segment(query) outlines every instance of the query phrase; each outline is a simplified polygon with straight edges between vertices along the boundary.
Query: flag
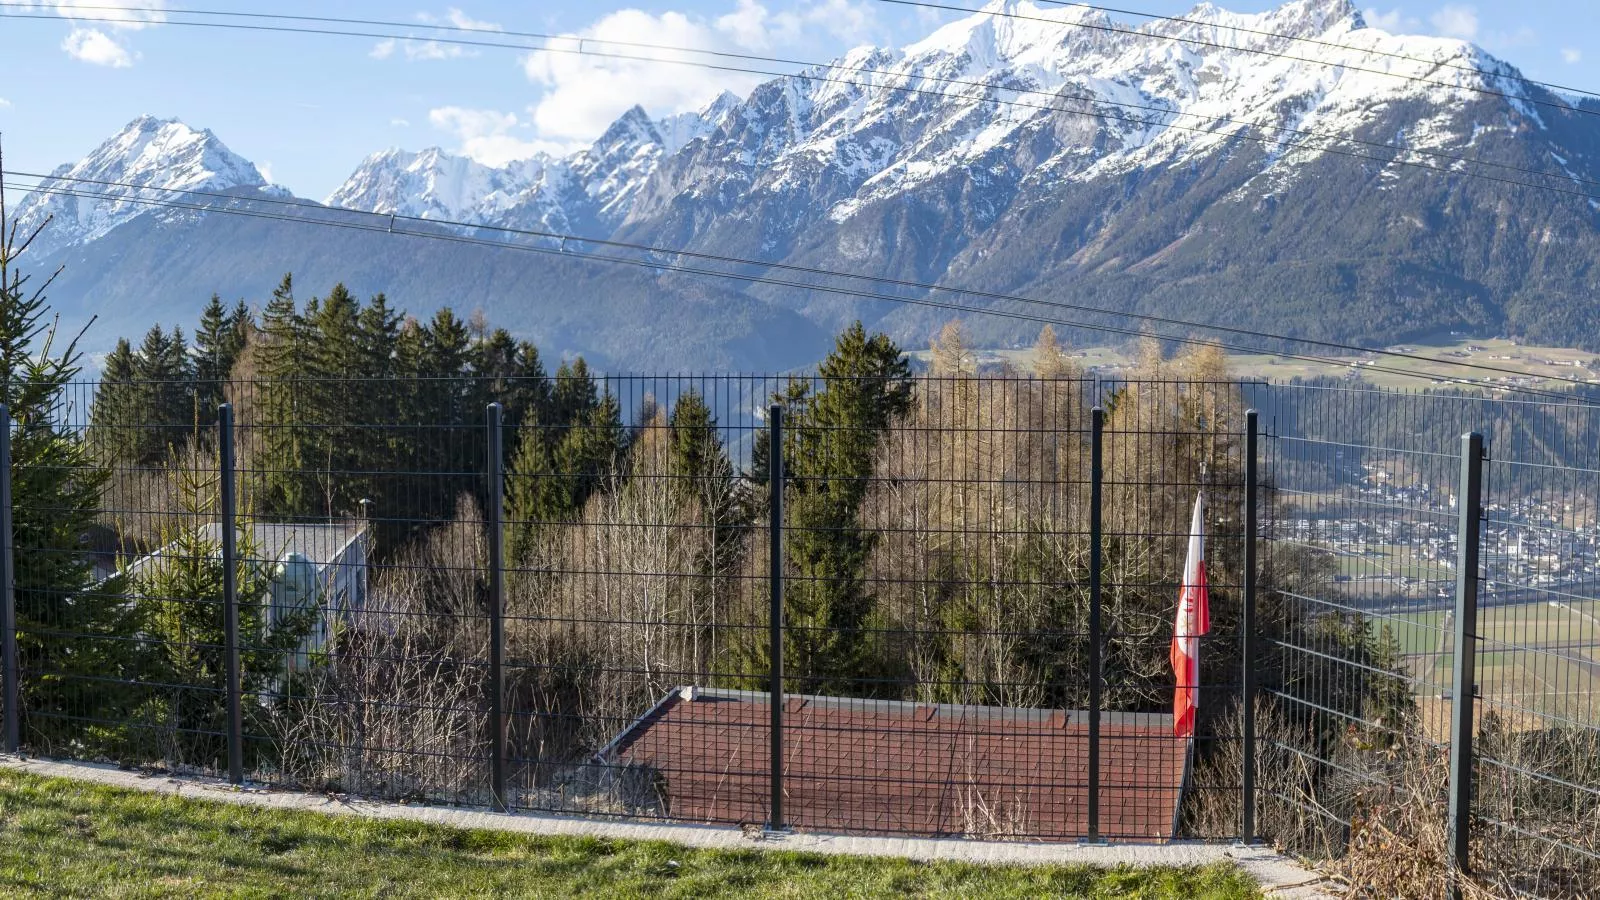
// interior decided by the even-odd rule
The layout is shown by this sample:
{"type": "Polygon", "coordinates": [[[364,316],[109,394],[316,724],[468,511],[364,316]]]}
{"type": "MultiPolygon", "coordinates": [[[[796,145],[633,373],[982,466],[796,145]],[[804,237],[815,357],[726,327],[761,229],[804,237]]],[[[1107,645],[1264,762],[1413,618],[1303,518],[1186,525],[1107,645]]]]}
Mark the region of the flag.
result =
{"type": "Polygon", "coordinates": [[[1193,738],[1198,703],[1199,669],[1199,637],[1209,632],[1209,599],[1205,560],[1204,511],[1203,494],[1197,496],[1194,508],[1175,625],[1170,651],[1170,659],[1176,679],[1174,699],[1174,727],[1177,737],[1193,738]]]}

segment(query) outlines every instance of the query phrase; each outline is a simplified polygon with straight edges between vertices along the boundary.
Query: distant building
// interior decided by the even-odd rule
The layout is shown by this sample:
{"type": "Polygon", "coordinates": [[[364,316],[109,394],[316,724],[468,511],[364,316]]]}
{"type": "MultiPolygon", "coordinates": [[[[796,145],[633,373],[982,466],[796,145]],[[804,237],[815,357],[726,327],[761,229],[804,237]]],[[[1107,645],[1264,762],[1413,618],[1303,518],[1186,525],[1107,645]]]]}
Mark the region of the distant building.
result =
{"type": "MultiPolygon", "coordinates": [[[[368,561],[371,537],[364,523],[350,521],[321,524],[249,523],[241,535],[241,556],[249,548],[247,557],[270,582],[269,594],[263,599],[262,621],[268,629],[278,626],[296,612],[312,608],[318,611],[309,633],[287,666],[297,671],[308,667],[310,656],[325,649],[340,623],[348,623],[365,608],[368,594],[368,561]]],[[[122,573],[132,576],[171,550],[165,546],[133,562],[122,573]]],[[[202,527],[202,539],[220,549],[223,533],[222,524],[213,522],[202,527]]]]}

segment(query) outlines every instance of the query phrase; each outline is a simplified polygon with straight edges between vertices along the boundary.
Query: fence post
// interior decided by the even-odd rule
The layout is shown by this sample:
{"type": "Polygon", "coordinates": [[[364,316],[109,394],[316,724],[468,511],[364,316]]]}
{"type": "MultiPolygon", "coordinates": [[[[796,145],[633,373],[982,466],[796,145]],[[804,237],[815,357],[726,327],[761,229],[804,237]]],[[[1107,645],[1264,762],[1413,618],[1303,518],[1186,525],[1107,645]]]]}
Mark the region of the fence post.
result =
{"type": "Polygon", "coordinates": [[[1100,842],[1101,745],[1100,736],[1103,699],[1103,660],[1102,581],[1103,524],[1102,519],[1103,479],[1103,444],[1104,410],[1097,405],[1091,412],[1091,484],[1089,510],[1090,549],[1089,673],[1087,831],[1087,842],[1100,842]]]}
{"type": "Polygon", "coordinates": [[[1470,873],[1471,806],[1473,762],[1474,703],[1476,693],[1475,656],[1477,634],[1478,588],[1484,447],[1482,435],[1475,432],[1462,436],[1461,480],[1458,495],[1458,540],[1452,697],[1448,817],[1452,869],[1455,874],[1470,873]]]}
{"type": "Polygon", "coordinates": [[[491,745],[491,804],[496,812],[506,812],[506,749],[504,707],[505,688],[503,667],[505,590],[504,581],[504,471],[502,415],[504,410],[498,402],[487,406],[487,495],[489,578],[489,676],[490,684],[489,711],[489,737],[491,745]]]}
{"type": "Polygon", "coordinates": [[[1243,586],[1241,622],[1241,657],[1242,805],[1241,842],[1248,844],[1256,840],[1256,732],[1254,704],[1256,697],[1254,670],[1256,662],[1256,614],[1258,514],[1258,412],[1251,408],[1246,413],[1244,525],[1243,586]]]}
{"type": "Polygon", "coordinates": [[[769,588],[770,592],[769,623],[769,658],[770,764],[770,809],[767,827],[768,831],[781,831],[784,827],[783,802],[784,751],[783,730],[784,675],[783,640],[784,597],[783,590],[783,539],[785,466],[784,461],[783,406],[774,403],[769,409],[769,588]]]}
{"type": "Polygon", "coordinates": [[[11,420],[8,407],[0,403],[0,666],[3,670],[4,688],[4,752],[15,754],[20,751],[20,669],[16,636],[15,601],[15,568],[11,467],[11,420]]]}
{"type": "Polygon", "coordinates": [[[237,527],[236,470],[234,436],[234,411],[230,402],[218,406],[220,503],[221,507],[221,545],[223,574],[226,688],[227,696],[229,781],[235,785],[243,783],[243,742],[239,604],[237,581],[238,554],[237,549],[237,527]]]}

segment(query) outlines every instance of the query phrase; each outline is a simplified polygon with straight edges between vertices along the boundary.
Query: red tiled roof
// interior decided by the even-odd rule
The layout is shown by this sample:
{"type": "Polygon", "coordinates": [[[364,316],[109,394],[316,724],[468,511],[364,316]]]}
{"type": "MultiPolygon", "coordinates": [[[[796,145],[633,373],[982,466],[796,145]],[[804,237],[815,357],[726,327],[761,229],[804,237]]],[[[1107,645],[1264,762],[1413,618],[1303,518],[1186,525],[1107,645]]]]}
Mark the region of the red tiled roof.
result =
{"type": "MultiPolygon", "coordinates": [[[[1067,839],[1087,834],[1087,713],[1072,711],[924,704],[790,695],[785,709],[785,820],[791,827],[831,831],[1067,839]]],[[[601,762],[647,770],[670,816],[689,821],[766,823],[770,737],[768,697],[765,693],[696,689],[692,701],[682,688],[670,694],[601,752],[601,762]]],[[[1173,736],[1171,715],[1103,713],[1101,729],[1101,834],[1110,839],[1164,840],[1171,837],[1183,780],[1185,743],[1173,736]]]]}

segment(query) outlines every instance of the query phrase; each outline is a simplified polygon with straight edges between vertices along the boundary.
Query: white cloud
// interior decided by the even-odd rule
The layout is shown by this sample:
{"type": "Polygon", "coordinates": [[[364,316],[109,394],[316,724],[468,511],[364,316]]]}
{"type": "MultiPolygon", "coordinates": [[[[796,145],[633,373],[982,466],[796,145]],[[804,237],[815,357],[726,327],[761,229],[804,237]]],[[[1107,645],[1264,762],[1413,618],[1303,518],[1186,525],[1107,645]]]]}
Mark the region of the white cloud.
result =
{"type": "Polygon", "coordinates": [[[1465,40],[1473,40],[1478,36],[1479,24],[1475,8],[1471,6],[1448,5],[1441,8],[1429,18],[1433,26],[1443,36],[1465,40]]]}
{"type": "Polygon", "coordinates": [[[767,8],[754,0],[738,0],[735,10],[713,20],[715,30],[726,35],[737,45],[752,49],[765,49],[774,42],[797,36],[801,26],[800,18],[792,12],[782,12],[776,15],[770,14],[767,8]]]}
{"type": "Polygon", "coordinates": [[[164,0],[56,0],[52,2],[37,4],[40,9],[49,9],[66,18],[73,19],[91,18],[97,20],[97,24],[106,24],[115,29],[137,30],[158,25],[166,20],[164,0]]]}
{"type": "Polygon", "coordinates": [[[452,106],[430,110],[429,121],[434,127],[452,134],[459,144],[456,151],[486,165],[500,166],[541,153],[563,154],[572,148],[565,145],[543,140],[525,139],[512,132],[527,128],[527,123],[514,113],[452,106]]]}
{"type": "Polygon", "coordinates": [[[1402,9],[1396,8],[1383,12],[1376,8],[1372,8],[1363,12],[1363,17],[1369,26],[1394,34],[1403,34],[1414,33],[1420,29],[1422,23],[1415,17],[1407,15],[1402,9]]]}
{"type": "Polygon", "coordinates": [[[52,13],[73,23],[72,30],[60,46],[69,56],[82,62],[115,68],[128,68],[139,59],[139,54],[131,50],[122,39],[112,36],[118,32],[135,31],[159,25],[166,21],[165,0],[54,0],[23,5],[28,9],[52,13]]]}
{"type": "Polygon", "coordinates": [[[9,108],[12,106],[12,103],[7,99],[3,97],[0,97],[0,109],[9,108]]]}
{"type": "Polygon", "coordinates": [[[406,40],[401,44],[408,61],[427,61],[453,59],[479,56],[478,51],[456,44],[441,43],[435,40],[418,41],[406,40]]]}
{"type": "Polygon", "coordinates": [[[475,57],[479,56],[479,52],[471,48],[456,44],[443,43],[437,40],[399,39],[386,39],[374,45],[367,55],[372,59],[383,60],[391,58],[398,49],[408,61],[431,61],[475,57]]]}
{"type": "Polygon", "coordinates": [[[391,127],[409,127],[411,123],[406,119],[397,117],[390,120],[391,127]]]}
{"type": "Polygon", "coordinates": [[[1560,52],[1564,62],[1568,64],[1577,64],[1581,62],[1583,58],[1583,54],[1580,50],[1573,48],[1563,48],[1560,52]]]}
{"type": "Polygon", "coordinates": [[[461,10],[457,8],[450,8],[444,18],[455,27],[469,30],[490,31],[502,31],[500,24],[472,19],[461,10]]]}
{"type": "Polygon", "coordinates": [[[803,15],[809,24],[818,26],[837,39],[855,44],[865,42],[869,36],[879,29],[879,21],[874,7],[854,0],[820,0],[809,7],[803,15]]]}
{"type": "Polygon", "coordinates": [[[269,162],[256,163],[258,170],[266,182],[270,184],[275,183],[273,172],[273,164],[269,162]]]}
{"type": "MultiPolygon", "coordinates": [[[[481,52],[467,45],[450,43],[446,40],[423,38],[391,38],[380,41],[369,50],[369,57],[379,60],[389,59],[399,50],[409,62],[432,61],[478,57],[481,52]]],[[[502,31],[501,25],[495,23],[474,19],[458,8],[450,8],[444,16],[427,13],[417,13],[416,20],[426,26],[466,29],[470,31],[502,31]]]]}
{"type": "Polygon", "coordinates": [[[532,111],[533,123],[543,138],[566,142],[592,140],[632,105],[639,104],[656,117],[698,110],[725,90],[745,94],[767,77],[732,73],[682,64],[709,60],[704,53],[647,49],[623,44],[651,44],[705,51],[760,51],[796,45],[811,31],[857,43],[871,40],[880,25],[868,0],[812,0],[795,9],[773,12],[758,0],[737,0],[733,10],[711,19],[675,11],[654,14],[630,8],[607,14],[579,32],[563,36],[553,47],[567,50],[588,49],[644,58],[620,59],[566,52],[536,51],[522,59],[526,77],[546,90],[532,111]]]}
{"type": "Polygon", "coordinates": [[[75,28],[61,44],[61,48],[73,58],[86,63],[114,68],[127,68],[133,65],[137,56],[107,34],[97,29],[75,28]]]}

